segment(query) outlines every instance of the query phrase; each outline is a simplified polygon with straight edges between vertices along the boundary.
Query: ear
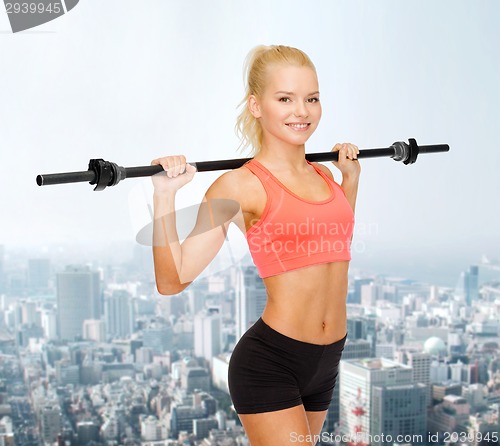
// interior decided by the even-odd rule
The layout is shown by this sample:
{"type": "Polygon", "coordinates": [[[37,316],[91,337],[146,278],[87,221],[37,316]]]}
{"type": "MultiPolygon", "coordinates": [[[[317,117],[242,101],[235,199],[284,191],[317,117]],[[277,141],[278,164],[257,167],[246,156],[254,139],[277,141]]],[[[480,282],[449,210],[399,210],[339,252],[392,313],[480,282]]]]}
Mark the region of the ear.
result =
{"type": "Polygon", "coordinates": [[[255,95],[250,95],[248,99],[248,108],[251,114],[257,119],[261,117],[261,113],[260,106],[259,102],[255,95]]]}

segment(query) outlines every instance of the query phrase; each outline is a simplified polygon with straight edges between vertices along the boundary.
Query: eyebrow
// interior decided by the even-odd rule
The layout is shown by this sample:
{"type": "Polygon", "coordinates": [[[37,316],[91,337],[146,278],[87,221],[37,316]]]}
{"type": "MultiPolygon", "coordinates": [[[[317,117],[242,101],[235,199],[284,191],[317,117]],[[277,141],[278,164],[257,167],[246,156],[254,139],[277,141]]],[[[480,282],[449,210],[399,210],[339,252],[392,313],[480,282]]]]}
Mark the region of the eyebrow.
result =
{"type": "MultiPolygon", "coordinates": [[[[274,93],[277,94],[284,94],[289,95],[291,96],[295,94],[295,93],[287,91],[278,91],[274,93]]],[[[307,95],[308,96],[310,96],[315,95],[320,93],[318,90],[307,95]]]]}

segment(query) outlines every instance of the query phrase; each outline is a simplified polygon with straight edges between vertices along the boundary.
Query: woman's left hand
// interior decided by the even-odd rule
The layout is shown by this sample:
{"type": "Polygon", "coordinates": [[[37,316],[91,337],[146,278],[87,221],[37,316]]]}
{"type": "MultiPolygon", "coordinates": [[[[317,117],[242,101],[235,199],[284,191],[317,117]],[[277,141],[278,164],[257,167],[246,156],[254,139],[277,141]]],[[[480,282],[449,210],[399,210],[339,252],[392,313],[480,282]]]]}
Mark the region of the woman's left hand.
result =
{"type": "Polygon", "coordinates": [[[357,146],[349,143],[345,143],[341,144],[339,143],[334,146],[332,150],[334,152],[339,152],[338,160],[337,162],[333,161],[332,162],[341,172],[344,177],[359,177],[361,167],[357,157],[359,150],[357,146]]]}

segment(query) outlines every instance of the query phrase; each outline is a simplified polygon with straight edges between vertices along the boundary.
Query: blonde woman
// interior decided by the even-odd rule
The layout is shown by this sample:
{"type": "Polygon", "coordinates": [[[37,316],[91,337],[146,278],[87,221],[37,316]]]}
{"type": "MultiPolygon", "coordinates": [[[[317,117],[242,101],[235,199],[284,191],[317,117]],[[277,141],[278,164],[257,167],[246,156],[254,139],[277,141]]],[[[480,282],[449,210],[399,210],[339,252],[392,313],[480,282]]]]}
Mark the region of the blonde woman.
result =
{"type": "Polygon", "coordinates": [[[346,338],[346,301],[351,242],[360,169],[357,159],[358,147],[349,143],[335,145],[332,151],[339,151],[339,161],[332,163],[342,172],[342,185],[336,183],[330,170],[321,164],[308,162],[305,157],[305,144],[319,124],[322,113],[317,73],[309,57],[299,49],[283,46],[260,46],[253,49],[247,59],[247,89],[237,124],[244,146],[252,146],[253,158],[241,167],[223,174],[207,189],[192,236],[180,244],[176,232],[174,202],[176,191],[192,180],[196,170],[183,155],[161,157],[151,162],[163,166],[165,173],[154,176],[154,231],[153,250],[157,289],[163,295],[177,294],[189,285],[216,255],[223,243],[229,223],[235,223],[246,237],[251,255],[267,290],[267,302],[261,318],[240,338],[231,355],[228,380],[232,401],[252,446],[285,445],[291,444],[314,445],[319,438],[336,381],[339,363],[346,338]]]}

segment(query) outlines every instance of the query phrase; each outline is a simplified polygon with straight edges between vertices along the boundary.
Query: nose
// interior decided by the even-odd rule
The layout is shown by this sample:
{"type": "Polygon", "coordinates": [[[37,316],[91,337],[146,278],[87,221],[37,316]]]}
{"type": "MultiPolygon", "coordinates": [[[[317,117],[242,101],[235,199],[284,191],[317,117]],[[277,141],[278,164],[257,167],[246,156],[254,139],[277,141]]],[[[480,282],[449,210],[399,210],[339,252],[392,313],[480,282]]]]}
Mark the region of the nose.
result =
{"type": "Polygon", "coordinates": [[[294,115],[297,117],[304,117],[304,118],[308,117],[308,110],[305,102],[303,101],[297,101],[295,106],[294,115]]]}

